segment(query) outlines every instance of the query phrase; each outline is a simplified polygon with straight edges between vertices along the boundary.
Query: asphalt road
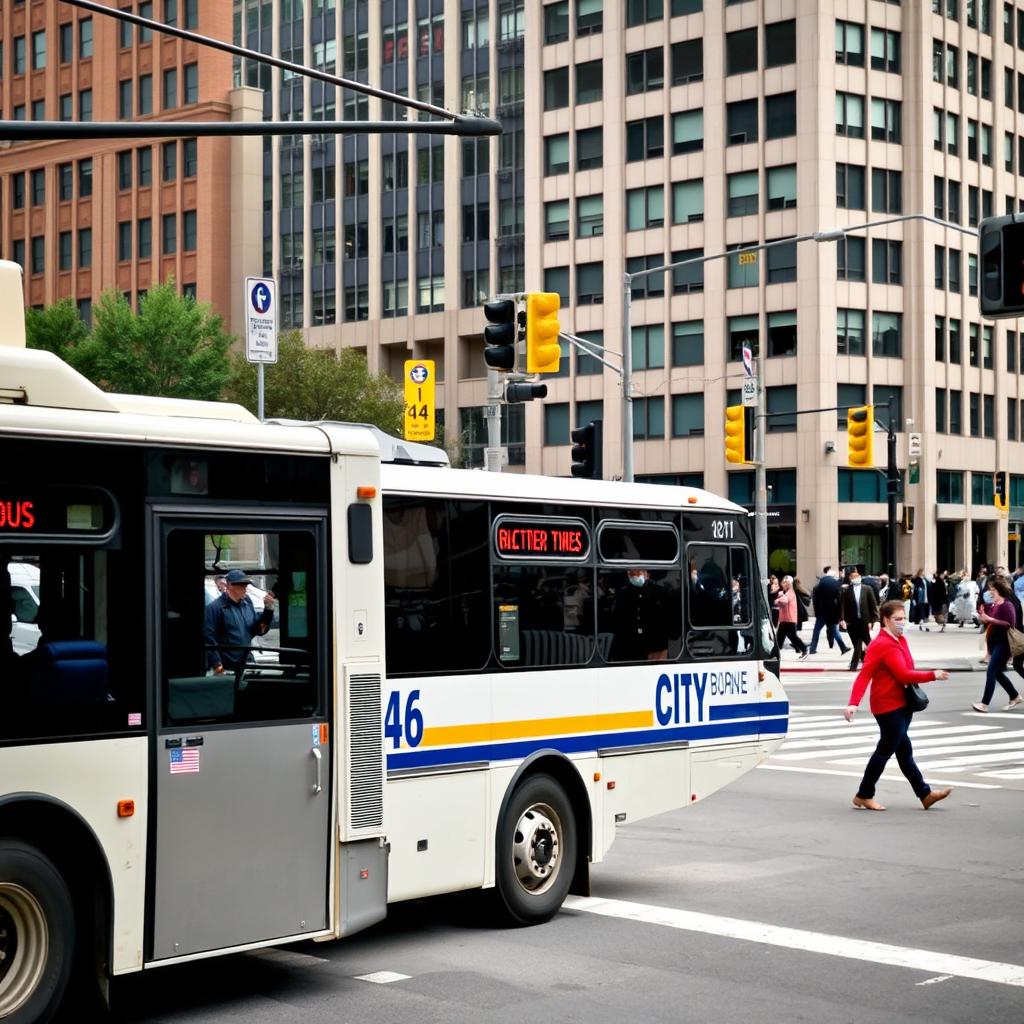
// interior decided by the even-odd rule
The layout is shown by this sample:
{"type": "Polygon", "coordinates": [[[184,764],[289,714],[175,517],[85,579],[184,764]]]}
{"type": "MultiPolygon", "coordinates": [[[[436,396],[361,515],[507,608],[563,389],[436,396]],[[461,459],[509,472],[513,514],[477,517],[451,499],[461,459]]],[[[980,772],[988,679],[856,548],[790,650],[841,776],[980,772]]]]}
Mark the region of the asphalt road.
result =
{"type": "Polygon", "coordinates": [[[117,988],[117,1019],[130,1024],[165,1022],[318,1022],[559,1021],[618,1024],[628,1021],[928,1023],[1024,1020],[1024,869],[1020,868],[1024,812],[1024,712],[979,716],[966,709],[981,693],[981,674],[961,673],[932,690],[932,704],[911,729],[928,779],[954,785],[952,798],[925,813],[899,774],[884,779],[878,793],[890,809],[883,814],[853,810],[849,803],[874,736],[866,710],[851,727],[837,717],[849,694],[850,673],[826,673],[787,683],[793,707],[793,731],[773,761],[704,803],[623,829],[606,862],[593,870],[593,898],[575,901],[547,925],[524,930],[489,927],[479,896],[434,899],[395,907],[384,925],[340,943],[304,945],[163,969],[127,979],[117,988]]]}

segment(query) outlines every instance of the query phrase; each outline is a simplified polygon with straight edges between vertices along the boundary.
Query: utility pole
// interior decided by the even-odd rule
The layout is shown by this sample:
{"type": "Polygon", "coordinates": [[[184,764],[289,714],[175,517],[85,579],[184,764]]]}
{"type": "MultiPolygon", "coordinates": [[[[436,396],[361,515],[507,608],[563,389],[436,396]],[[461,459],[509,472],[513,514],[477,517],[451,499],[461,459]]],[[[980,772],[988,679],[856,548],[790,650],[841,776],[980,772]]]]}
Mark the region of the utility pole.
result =
{"type": "Polygon", "coordinates": [[[887,443],[887,571],[891,582],[896,579],[897,526],[897,503],[899,484],[896,447],[897,441],[895,426],[893,420],[893,402],[891,398],[887,404],[888,416],[887,443]]]}
{"type": "Polygon", "coordinates": [[[757,401],[755,421],[755,555],[762,582],[763,593],[767,593],[768,582],[767,519],[766,440],[768,418],[766,414],[766,339],[758,338],[757,375],[757,401]]]}
{"type": "Polygon", "coordinates": [[[634,481],[633,444],[632,381],[631,308],[632,275],[627,272],[624,276],[622,324],[621,381],[623,398],[622,411],[623,481],[630,482],[634,481]]]}

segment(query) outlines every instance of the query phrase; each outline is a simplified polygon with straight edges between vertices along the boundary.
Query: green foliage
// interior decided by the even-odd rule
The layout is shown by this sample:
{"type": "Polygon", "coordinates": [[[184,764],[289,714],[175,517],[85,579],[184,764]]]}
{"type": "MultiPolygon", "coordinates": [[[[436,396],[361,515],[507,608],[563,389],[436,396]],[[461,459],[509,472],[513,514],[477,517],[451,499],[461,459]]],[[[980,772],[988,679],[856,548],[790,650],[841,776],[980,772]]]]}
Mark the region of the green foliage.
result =
{"type": "MultiPolygon", "coordinates": [[[[389,434],[401,435],[404,415],[404,398],[401,386],[384,372],[370,375],[364,354],[352,349],[343,349],[339,357],[332,349],[316,349],[305,347],[301,332],[294,330],[279,335],[278,363],[265,367],[265,415],[269,418],[371,423],[389,434]]],[[[257,409],[257,367],[247,362],[243,355],[237,354],[232,358],[231,373],[225,397],[246,407],[255,413],[257,409]]]]}
{"type": "Polygon", "coordinates": [[[219,400],[229,376],[229,349],[233,339],[224,329],[222,318],[206,306],[178,294],[172,279],[150,290],[142,301],[139,313],[134,315],[122,292],[106,291],[93,308],[94,326],[91,337],[76,347],[73,356],[66,350],[60,354],[104,390],[121,393],[205,400],[219,400]]]}
{"type": "Polygon", "coordinates": [[[41,310],[30,308],[26,311],[25,319],[27,347],[49,351],[73,363],[72,355],[88,338],[89,330],[80,317],[74,300],[67,298],[41,310]]]}

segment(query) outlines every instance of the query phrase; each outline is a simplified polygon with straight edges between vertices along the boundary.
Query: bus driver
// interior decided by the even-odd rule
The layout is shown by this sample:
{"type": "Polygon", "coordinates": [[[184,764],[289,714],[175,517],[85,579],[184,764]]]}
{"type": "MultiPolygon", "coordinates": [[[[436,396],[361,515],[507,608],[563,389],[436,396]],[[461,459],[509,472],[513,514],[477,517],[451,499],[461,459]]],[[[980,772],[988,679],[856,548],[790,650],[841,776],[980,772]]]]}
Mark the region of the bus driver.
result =
{"type": "Polygon", "coordinates": [[[252,659],[252,653],[248,649],[253,638],[267,634],[273,620],[274,598],[270,591],[265,594],[263,615],[257,616],[252,600],[247,594],[247,587],[252,581],[241,569],[231,569],[225,577],[226,590],[206,607],[204,633],[207,655],[207,667],[218,675],[226,671],[235,672],[246,662],[252,659]]]}

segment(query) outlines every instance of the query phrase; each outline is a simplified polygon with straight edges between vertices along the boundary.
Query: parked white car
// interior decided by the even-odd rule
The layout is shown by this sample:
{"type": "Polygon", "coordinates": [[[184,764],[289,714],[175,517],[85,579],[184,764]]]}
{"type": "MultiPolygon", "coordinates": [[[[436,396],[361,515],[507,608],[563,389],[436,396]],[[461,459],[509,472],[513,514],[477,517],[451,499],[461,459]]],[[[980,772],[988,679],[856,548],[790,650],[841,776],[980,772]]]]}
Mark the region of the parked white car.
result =
{"type": "Polygon", "coordinates": [[[8,564],[7,568],[11,579],[11,592],[13,603],[11,633],[14,653],[21,656],[35,649],[41,636],[37,620],[40,601],[39,596],[40,573],[37,566],[21,562],[8,564]]]}

